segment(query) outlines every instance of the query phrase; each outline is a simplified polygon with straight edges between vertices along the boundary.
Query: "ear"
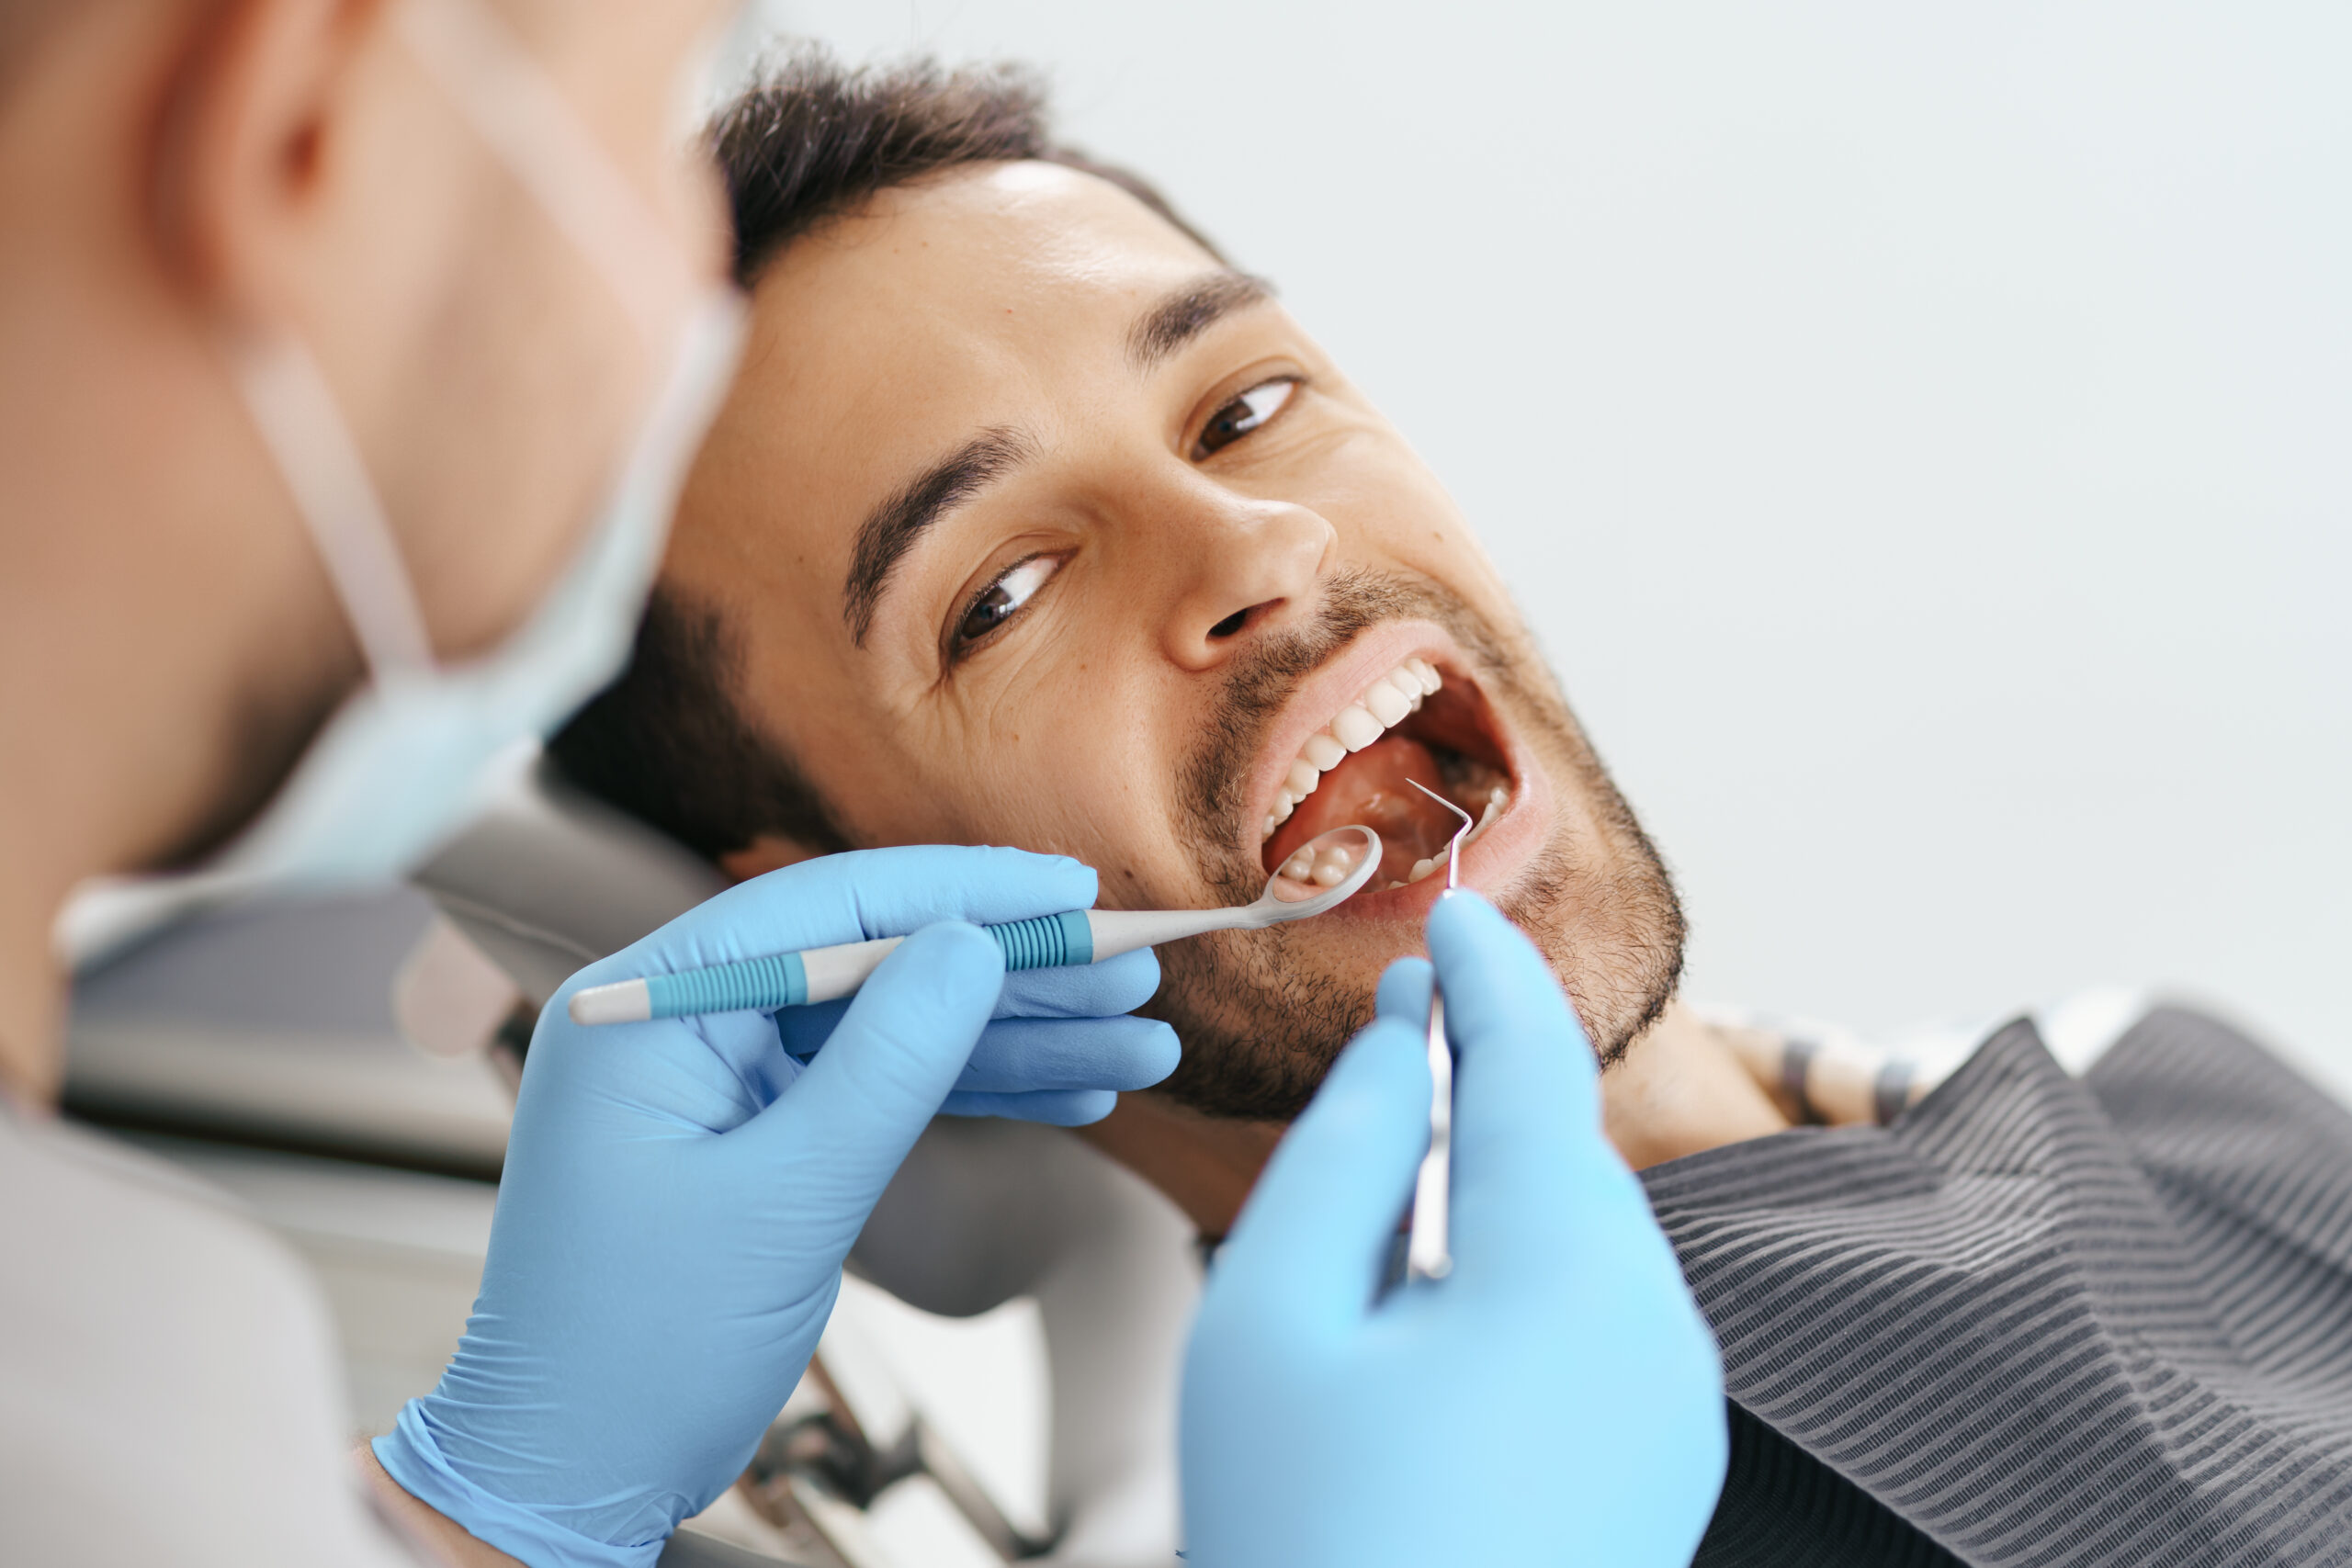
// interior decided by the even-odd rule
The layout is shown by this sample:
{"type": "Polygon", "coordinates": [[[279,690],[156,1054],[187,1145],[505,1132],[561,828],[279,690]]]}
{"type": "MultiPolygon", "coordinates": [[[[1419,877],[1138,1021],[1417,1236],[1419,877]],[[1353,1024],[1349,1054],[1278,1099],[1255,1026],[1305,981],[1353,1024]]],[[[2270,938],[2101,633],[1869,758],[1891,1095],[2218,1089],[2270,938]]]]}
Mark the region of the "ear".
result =
{"type": "Polygon", "coordinates": [[[775,870],[816,858],[826,852],[786,837],[763,832],[743,848],[724,852],[718,857],[720,869],[735,882],[742,882],[775,870]]]}
{"type": "Polygon", "coordinates": [[[288,285],[288,250],[309,216],[317,209],[354,96],[355,62],[368,47],[385,43],[386,0],[226,0],[193,9],[194,20],[166,86],[154,146],[151,204],[160,248],[193,292],[237,316],[277,307],[288,285]]]}

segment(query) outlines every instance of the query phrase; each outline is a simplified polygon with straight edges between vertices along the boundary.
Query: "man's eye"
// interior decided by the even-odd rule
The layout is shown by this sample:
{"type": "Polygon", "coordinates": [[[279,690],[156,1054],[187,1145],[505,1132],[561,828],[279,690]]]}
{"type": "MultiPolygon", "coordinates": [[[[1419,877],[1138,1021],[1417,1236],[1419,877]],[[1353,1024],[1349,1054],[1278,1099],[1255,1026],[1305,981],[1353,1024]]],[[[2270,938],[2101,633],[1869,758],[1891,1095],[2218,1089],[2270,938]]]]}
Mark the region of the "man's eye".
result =
{"type": "Polygon", "coordinates": [[[1299,385],[1295,378],[1286,378],[1269,380],[1242,391],[1211,416],[1196,443],[1193,456],[1196,462],[1261,427],[1285,405],[1299,385]]]}
{"type": "Polygon", "coordinates": [[[1060,558],[1037,555],[1015,564],[975,597],[967,607],[955,630],[950,652],[960,653],[996,629],[1019,612],[1060,567],[1060,558]]]}

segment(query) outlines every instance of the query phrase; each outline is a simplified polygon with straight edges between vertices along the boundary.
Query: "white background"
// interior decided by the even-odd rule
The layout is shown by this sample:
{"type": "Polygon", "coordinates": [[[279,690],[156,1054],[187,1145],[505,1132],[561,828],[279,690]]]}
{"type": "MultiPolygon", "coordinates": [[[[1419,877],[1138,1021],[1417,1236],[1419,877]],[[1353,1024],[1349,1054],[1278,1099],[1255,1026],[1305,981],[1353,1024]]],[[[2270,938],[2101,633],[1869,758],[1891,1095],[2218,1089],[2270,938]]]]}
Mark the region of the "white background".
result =
{"type": "Polygon", "coordinates": [[[1011,55],[1048,68],[1069,137],[1148,175],[1243,264],[1276,276],[1295,311],[1417,443],[1463,502],[1520,595],[1581,715],[1679,875],[1693,923],[1689,994],[1887,1029],[1930,1015],[2003,1010],[2089,983],[2170,983],[2223,1001],[2352,1090],[2352,9],[2338,4],[1711,3],[1123,5],[1096,0],[775,0],[764,21],[832,40],[852,59],[920,47],[956,60],[1011,55]]]}

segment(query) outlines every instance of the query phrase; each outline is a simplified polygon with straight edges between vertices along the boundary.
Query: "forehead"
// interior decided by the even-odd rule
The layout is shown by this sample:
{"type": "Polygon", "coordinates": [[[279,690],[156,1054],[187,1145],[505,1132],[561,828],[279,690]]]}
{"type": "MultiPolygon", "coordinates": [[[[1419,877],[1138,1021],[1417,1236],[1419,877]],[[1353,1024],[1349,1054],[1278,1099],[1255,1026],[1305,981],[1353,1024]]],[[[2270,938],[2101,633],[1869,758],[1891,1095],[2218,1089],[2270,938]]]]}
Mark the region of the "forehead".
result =
{"type": "Polygon", "coordinates": [[[983,431],[1013,426],[1050,441],[1065,421],[1102,405],[1113,383],[1135,387],[1126,337],[1137,316],[1170,289],[1219,266],[1214,257],[1126,192],[1098,177],[1050,164],[987,164],[879,194],[863,209],[797,240],[753,287],[752,336],[735,387],[705,446],[680,514],[668,570],[673,580],[722,600],[741,599],[786,563],[796,569],[794,592],[813,592],[812,568],[834,585],[858,520],[916,473],[983,431]]]}
{"type": "Polygon", "coordinates": [[[1002,423],[1041,376],[1064,377],[1082,367],[1116,368],[1132,318],[1160,294],[1217,265],[1204,251],[1123,190],[1095,176],[1046,163],[985,164],[880,194],[857,214],[830,223],[789,247],[754,288],[754,358],[738,391],[741,412],[754,418],[786,415],[866,448],[890,446],[882,423],[904,432],[910,446],[936,439],[939,422],[1002,423]]]}
{"type": "Polygon", "coordinates": [[[816,345],[853,324],[865,343],[931,339],[944,332],[963,344],[989,341],[1034,342],[1053,321],[1032,313],[1138,300],[1216,264],[1203,250],[1127,193],[1101,178],[1057,164],[1023,162],[978,165],[877,194],[860,212],[833,221],[790,247],[758,282],[754,304],[789,340],[816,345]]]}

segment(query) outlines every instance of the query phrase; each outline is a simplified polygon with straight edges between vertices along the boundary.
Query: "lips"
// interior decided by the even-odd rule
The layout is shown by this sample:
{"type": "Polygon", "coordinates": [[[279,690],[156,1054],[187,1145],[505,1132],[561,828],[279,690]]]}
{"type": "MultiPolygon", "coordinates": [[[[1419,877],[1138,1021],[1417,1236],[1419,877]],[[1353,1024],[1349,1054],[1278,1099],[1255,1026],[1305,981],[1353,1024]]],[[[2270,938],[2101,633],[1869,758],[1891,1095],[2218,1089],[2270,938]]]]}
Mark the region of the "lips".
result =
{"type": "Polygon", "coordinates": [[[1502,719],[1435,627],[1384,627],[1364,637],[1303,684],[1276,726],[1274,744],[1260,765],[1263,866],[1270,873],[1284,866],[1308,840],[1334,828],[1360,823],[1381,834],[1384,863],[1356,903],[1388,904],[1381,895],[1427,880],[1444,868],[1446,847],[1462,821],[1412,785],[1419,783],[1462,807],[1476,826],[1464,843],[1464,873],[1471,865],[1468,849],[1516,813],[1522,769],[1514,766],[1502,719]],[[1384,660],[1383,652],[1407,643],[1398,655],[1384,660]]]}

